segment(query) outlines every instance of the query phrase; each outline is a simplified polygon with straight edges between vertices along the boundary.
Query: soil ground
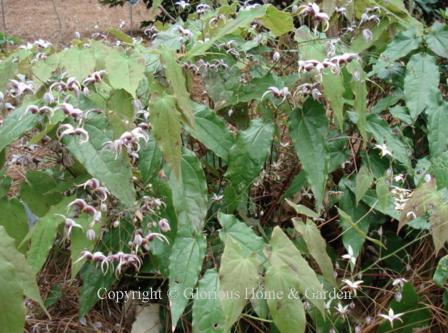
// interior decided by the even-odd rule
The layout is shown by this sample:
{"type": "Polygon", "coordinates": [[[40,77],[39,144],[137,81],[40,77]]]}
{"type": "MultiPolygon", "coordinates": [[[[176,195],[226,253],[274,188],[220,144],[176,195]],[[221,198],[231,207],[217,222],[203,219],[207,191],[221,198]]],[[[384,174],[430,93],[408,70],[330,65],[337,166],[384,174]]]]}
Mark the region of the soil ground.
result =
{"type": "MultiPolygon", "coordinates": [[[[47,39],[53,41],[61,41],[61,39],[67,42],[73,38],[75,32],[79,32],[83,36],[87,36],[96,31],[103,31],[113,26],[119,26],[122,20],[126,23],[125,30],[131,30],[130,23],[129,6],[110,8],[99,4],[98,0],[54,0],[54,3],[62,24],[62,34],[59,28],[57,16],[53,6],[53,0],[2,0],[5,8],[6,33],[14,35],[28,41],[40,38],[47,39]]],[[[142,2],[133,7],[133,29],[138,28],[140,22],[148,17],[148,11],[142,2]]],[[[4,28],[0,19],[0,29],[4,32],[4,28]]]]}

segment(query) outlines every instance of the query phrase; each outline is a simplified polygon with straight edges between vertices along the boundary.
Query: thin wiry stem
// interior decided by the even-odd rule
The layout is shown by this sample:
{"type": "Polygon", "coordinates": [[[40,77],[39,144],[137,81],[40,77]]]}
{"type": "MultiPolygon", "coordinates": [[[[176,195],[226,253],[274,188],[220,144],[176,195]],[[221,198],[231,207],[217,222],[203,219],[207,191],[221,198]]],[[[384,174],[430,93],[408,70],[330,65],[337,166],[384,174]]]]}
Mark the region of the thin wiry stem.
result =
{"type": "Polygon", "coordinates": [[[61,43],[63,40],[63,30],[62,21],[60,16],[58,12],[55,0],[52,0],[52,3],[53,9],[57,18],[59,30],[59,36],[61,43]]]}

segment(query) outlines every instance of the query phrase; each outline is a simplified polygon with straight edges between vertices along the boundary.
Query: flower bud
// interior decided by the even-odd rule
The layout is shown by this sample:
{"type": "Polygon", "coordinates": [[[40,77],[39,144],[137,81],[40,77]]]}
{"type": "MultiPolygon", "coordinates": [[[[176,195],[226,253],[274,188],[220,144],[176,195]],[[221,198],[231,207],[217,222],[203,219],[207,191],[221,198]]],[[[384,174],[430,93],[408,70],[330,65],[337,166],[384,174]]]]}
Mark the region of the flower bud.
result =
{"type": "Polygon", "coordinates": [[[87,230],[86,236],[88,240],[93,241],[95,239],[96,235],[95,231],[92,229],[88,229],[90,230],[87,230]]]}
{"type": "Polygon", "coordinates": [[[161,231],[163,232],[167,232],[171,230],[168,220],[165,218],[164,218],[160,220],[158,224],[161,231]]]}

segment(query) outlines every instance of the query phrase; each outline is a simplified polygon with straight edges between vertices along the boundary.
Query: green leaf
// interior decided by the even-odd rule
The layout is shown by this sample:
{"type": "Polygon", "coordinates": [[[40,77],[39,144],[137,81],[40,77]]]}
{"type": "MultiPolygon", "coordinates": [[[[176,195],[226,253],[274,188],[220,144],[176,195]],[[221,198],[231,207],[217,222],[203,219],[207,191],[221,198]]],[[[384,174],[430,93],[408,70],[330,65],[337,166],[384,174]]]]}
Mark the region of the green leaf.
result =
{"type": "Polygon", "coordinates": [[[25,315],[25,309],[23,301],[23,296],[22,289],[19,283],[19,281],[12,264],[0,257],[0,298],[3,300],[0,303],[0,326],[3,332],[12,333],[21,333],[24,331],[25,315]]]}
{"type": "Polygon", "coordinates": [[[64,67],[69,76],[74,77],[79,81],[81,81],[94,71],[96,62],[93,53],[89,49],[83,48],[81,49],[73,47],[66,50],[61,54],[60,59],[60,66],[64,67]]]}
{"type": "Polygon", "coordinates": [[[290,135],[295,149],[304,170],[307,176],[307,180],[311,187],[316,198],[316,205],[320,206],[323,200],[328,173],[328,153],[326,144],[328,131],[328,123],[323,106],[309,98],[305,103],[302,109],[297,109],[290,113],[289,120],[290,135]]]}
{"type": "Polygon", "coordinates": [[[433,276],[433,280],[438,286],[443,288],[445,284],[448,279],[448,255],[443,256],[439,261],[436,269],[433,276]]]}
{"type": "Polygon", "coordinates": [[[194,108],[195,124],[193,128],[187,128],[190,134],[218,156],[227,162],[230,149],[234,143],[234,139],[232,135],[226,127],[224,121],[214,112],[204,105],[194,103],[194,108]]]}
{"type": "Polygon", "coordinates": [[[268,5],[266,9],[266,14],[261,20],[262,25],[268,29],[272,31],[275,36],[281,36],[289,32],[294,30],[293,18],[289,12],[282,11],[271,5],[268,5]]]}
{"type": "Polygon", "coordinates": [[[30,235],[31,239],[31,246],[27,253],[27,262],[31,265],[33,273],[35,274],[39,272],[46,261],[49,253],[52,247],[57,234],[58,228],[63,222],[63,218],[55,214],[66,214],[67,206],[74,198],[70,197],[66,198],[56,205],[51,207],[47,214],[38,220],[31,231],[30,235]]]}
{"type": "Polygon", "coordinates": [[[165,159],[169,164],[176,176],[180,178],[181,168],[181,131],[180,116],[175,106],[175,98],[172,96],[165,95],[158,98],[154,101],[151,101],[150,106],[151,111],[150,115],[150,119],[153,129],[154,138],[159,145],[165,159]]]}
{"type": "Polygon", "coordinates": [[[199,281],[197,293],[198,297],[194,299],[193,308],[193,320],[192,325],[193,329],[193,333],[223,333],[224,318],[218,296],[219,288],[219,275],[215,269],[208,269],[205,273],[201,280],[199,281]]]}
{"type": "Polygon", "coordinates": [[[434,53],[441,57],[448,58],[448,29],[447,25],[439,22],[435,22],[431,27],[430,32],[426,35],[426,40],[429,47],[434,53]]]}
{"type": "Polygon", "coordinates": [[[169,286],[171,298],[170,303],[173,331],[176,325],[188,303],[191,298],[192,292],[198,280],[198,277],[202,267],[202,263],[204,258],[207,244],[204,236],[199,234],[194,237],[190,236],[186,237],[179,236],[176,238],[171,250],[169,272],[169,286]]]}
{"type": "Polygon", "coordinates": [[[219,232],[219,236],[224,243],[228,237],[230,237],[239,244],[243,253],[248,256],[256,253],[260,259],[264,258],[263,249],[265,244],[262,238],[257,235],[249,226],[237,219],[234,215],[230,215],[219,212],[218,217],[219,222],[223,228],[219,232]]]}
{"type": "Polygon", "coordinates": [[[67,136],[63,139],[66,146],[70,152],[84,167],[91,176],[96,178],[117,198],[127,207],[133,206],[135,199],[135,190],[132,181],[132,176],[128,160],[123,154],[116,156],[111,150],[104,147],[104,143],[110,140],[101,129],[89,123],[84,125],[84,129],[88,131],[90,138],[88,142],[80,144],[78,137],[67,136]]]}
{"type": "Polygon", "coordinates": [[[377,180],[376,185],[376,194],[378,199],[378,203],[381,209],[386,210],[390,205],[391,199],[392,199],[391,195],[389,191],[389,186],[388,186],[384,177],[382,177],[377,180]]]}
{"type": "MultiPolygon", "coordinates": [[[[303,257],[299,251],[283,231],[279,227],[275,227],[273,231],[270,244],[271,246],[271,252],[267,254],[269,261],[273,267],[279,268],[289,271],[288,275],[293,278],[297,286],[296,291],[298,290],[303,295],[311,293],[324,293],[320,282],[316,274],[303,257]]],[[[324,299],[308,299],[314,305],[324,314],[324,299]]]]}
{"type": "Polygon", "coordinates": [[[54,178],[42,171],[37,171],[29,170],[26,175],[26,182],[22,184],[20,194],[21,197],[31,211],[38,216],[44,216],[52,206],[61,201],[63,197],[62,193],[58,189],[58,184],[54,178]]]}
{"type": "Polygon", "coordinates": [[[356,204],[360,203],[359,202],[363,197],[371,186],[373,181],[373,176],[366,165],[362,165],[360,169],[356,175],[356,183],[355,192],[356,204]]]}
{"type": "Polygon", "coordinates": [[[353,93],[355,97],[353,107],[356,112],[358,116],[358,120],[357,125],[361,135],[363,139],[367,141],[367,134],[366,130],[367,124],[367,94],[368,94],[366,82],[366,74],[363,69],[359,62],[352,62],[347,65],[347,69],[352,75],[352,79],[350,83],[353,93]]]}
{"type": "Polygon", "coordinates": [[[194,127],[194,119],[192,109],[192,103],[189,92],[187,91],[185,78],[181,67],[177,62],[175,53],[166,47],[162,47],[160,55],[160,59],[165,69],[165,74],[168,81],[171,87],[173,95],[175,96],[181,113],[184,118],[185,122],[194,127]]]}
{"type": "Polygon", "coordinates": [[[235,184],[238,184],[239,188],[244,188],[253,182],[263,167],[265,161],[268,156],[273,136],[274,128],[272,123],[264,123],[260,117],[251,121],[249,128],[243,131],[240,131],[234,145],[231,149],[229,155],[229,166],[225,175],[228,178],[235,184]]]}
{"type": "Polygon", "coordinates": [[[433,110],[429,113],[427,126],[428,132],[428,139],[429,147],[431,158],[436,158],[448,150],[448,137],[446,134],[446,130],[448,127],[448,103],[443,103],[438,107],[433,110]]]}
{"type": "Polygon", "coordinates": [[[391,62],[397,60],[406,56],[414,50],[418,49],[422,40],[421,38],[417,36],[417,32],[415,28],[411,28],[411,29],[398,33],[392,41],[388,44],[386,50],[379,56],[383,59],[391,62]]]}
{"type": "MultiPolygon", "coordinates": [[[[127,92],[126,90],[122,89],[112,90],[107,104],[110,110],[115,114],[119,116],[120,120],[124,121],[126,120],[132,122],[134,118],[134,114],[133,99],[132,95],[127,92]]],[[[119,133],[120,135],[123,133],[119,133]]]]}
{"type": "Polygon", "coordinates": [[[6,147],[14,141],[21,137],[25,133],[34,128],[41,119],[41,117],[34,115],[29,112],[25,112],[28,105],[33,103],[23,103],[22,106],[11,113],[5,118],[3,123],[0,127],[0,152],[6,147]]]}
{"type": "Polygon", "coordinates": [[[252,296],[252,291],[257,289],[258,285],[259,277],[258,271],[260,264],[255,254],[250,255],[246,255],[239,244],[231,237],[227,237],[225,241],[225,246],[221,261],[221,266],[219,271],[220,283],[220,293],[219,293],[221,304],[225,319],[224,332],[228,332],[238,319],[248,300],[252,296]]]}
{"type": "MultiPolygon", "coordinates": [[[[76,222],[82,226],[82,229],[78,228],[73,228],[71,233],[70,240],[71,267],[71,275],[72,279],[75,279],[77,274],[81,268],[84,263],[83,261],[78,261],[81,255],[84,250],[91,251],[91,253],[94,248],[96,243],[95,240],[91,241],[92,240],[87,239],[86,233],[90,228],[90,224],[92,221],[92,217],[84,214],[76,218],[76,222]]],[[[93,229],[98,237],[100,232],[101,224],[96,222],[93,229]]]]}
{"type": "Polygon", "coordinates": [[[305,206],[300,204],[297,204],[287,199],[286,200],[286,201],[290,207],[291,207],[295,210],[297,214],[306,216],[312,218],[319,218],[319,214],[305,206]]]}
{"type": "Polygon", "coordinates": [[[448,204],[444,203],[432,201],[435,206],[435,208],[431,213],[430,221],[432,225],[432,229],[431,231],[434,245],[436,254],[439,252],[448,241],[448,204]]]}
{"type": "Polygon", "coordinates": [[[414,121],[417,119],[418,115],[424,111],[427,107],[432,105],[435,96],[435,92],[438,92],[438,88],[440,76],[439,70],[434,57],[428,54],[418,53],[411,57],[406,67],[406,75],[404,81],[404,92],[406,104],[414,121]]]}
{"type": "Polygon", "coordinates": [[[334,286],[336,285],[336,281],[333,275],[333,265],[331,260],[327,253],[326,248],[326,243],[315,223],[309,220],[304,224],[300,219],[293,219],[295,229],[301,234],[305,242],[309,252],[314,259],[317,263],[325,279],[334,286]]]}
{"type": "MultiPolygon", "coordinates": [[[[18,283],[26,296],[34,300],[45,310],[44,304],[36,281],[35,275],[22,253],[18,252],[14,243],[14,239],[10,237],[2,226],[0,226],[0,260],[8,263],[13,266],[18,283]]],[[[0,289],[4,288],[3,284],[0,289]]]]}
{"type": "Polygon", "coordinates": [[[200,162],[193,152],[186,150],[182,155],[181,166],[181,178],[171,175],[170,179],[170,186],[173,193],[173,201],[178,220],[178,232],[195,232],[200,233],[203,229],[208,208],[208,193],[206,179],[200,162]]]}
{"type": "Polygon", "coordinates": [[[397,135],[397,129],[392,127],[383,119],[374,115],[369,115],[367,125],[367,131],[372,134],[376,141],[380,143],[384,143],[392,153],[393,158],[399,161],[405,166],[411,170],[411,166],[410,155],[411,155],[409,147],[406,146],[400,136],[402,135],[397,135]]]}
{"type": "Polygon", "coordinates": [[[162,153],[156,144],[154,137],[150,134],[148,143],[144,143],[139,153],[139,159],[138,163],[141,176],[142,180],[145,185],[149,184],[153,178],[157,176],[158,173],[162,167],[163,163],[162,153]]]}
{"type": "Polygon", "coordinates": [[[342,130],[343,128],[344,115],[343,111],[344,105],[344,101],[343,97],[345,92],[345,89],[342,74],[335,74],[328,72],[323,74],[322,80],[323,92],[325,97],[328,101],[334,113],[339,129],[342,130]]]}
{"type": "Polygon", "coordinates": [[[220,39],[225,36],[232,33],[238,29],[249,26],[255,19],[259,18],[264,16],[266,12],[266,7],[262,6],[249,11],[240,11],[235,19],[227,21],[227,23],[216,30],[213,34],[209,40],[203,43],[196,43],[190,50],[187,54],[187,59],[191,59],[197,56],[201,56],[210,48],[220,39]]]}
{"type": "Polygon", "coordinates": [[[17,248],[28,232],[29,229],[27,216],[23,205],[17,199],[13,199],[9,200],[5,197],[0,199],[0,226],[4,227],[8,235],[15,240],[15,247],[17,248]]]}
{"type": "Polygon", "coordinates": [[[276,261],[267,269],[265,277],[265,287],[267,295],[276,295],[276,297],[270,297],[266,300],[275,325],[281,333],[301,333],[305,332],[306,324],[306,316],[303,304],[299,297],[291,297],[291,290],[297,290],[299,287],[297,273],[287,266],[278,261],[276,261]]]}
{"type": "Polygon", "coordinates": [[[107,78],[111,86],[115,89],[123,89],[130,93],[135,99],[136,95],[136,91],[140,82],[144,77],[144,72],[145,68],[144,63],[144,59],[137,55],[125,56],[116,50],[112,49],[106,56],[105,61],[105,67],[107,74],[107,78]]]}

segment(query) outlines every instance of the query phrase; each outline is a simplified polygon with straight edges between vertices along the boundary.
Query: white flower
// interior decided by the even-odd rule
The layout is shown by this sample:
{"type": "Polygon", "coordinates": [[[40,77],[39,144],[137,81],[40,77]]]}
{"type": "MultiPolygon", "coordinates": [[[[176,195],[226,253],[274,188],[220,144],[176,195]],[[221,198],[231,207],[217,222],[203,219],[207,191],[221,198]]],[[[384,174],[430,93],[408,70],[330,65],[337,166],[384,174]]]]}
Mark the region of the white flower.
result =
{"type": "Polygon", "coordinates": [[[366,28],[362,30],[362,35],[365,41],[370,42],[368,41],[372,41],[373,37],[373,34],[371,30],[366,28]]]}
{"type": "Polygon", "coordinates": [[[394,177],[394,181],[399,182],[403,182],[405,178],[403,174],[399,174],[395,176],[394,177]]]}
{"type": "Polygon", "coordinates": [[[281,102],[284,102],[289,95],[290,97],[291,93],[289,91],[288,87],[280,88],[282,89],[272,86],[270,87],[269,87],[267,91],[263,94],[261,99],[263,100],[263,99],[267,94],[272,93],[274,97],[281,97],[283,98],[281,102]]]}
{"type": "Polygon", "coordinates": [[[190,4],[188,2],[181,0],[182,1],[177,1],[175,4],[183,10],[184,10],[188,7],[190,7],[190,4]]]}
{"type": "Polygon", "coordinates": [[[272,59],[274,62],[278,62],[280,59],[280,53],[277,51],[276,50],[273,54],[272,59]]]}
{"type": "Polygon", "coordinates": [[[344,316],[348,313],[349,309],[349,305],[345,305],[344,307],[341,303],[338,303],[337,307],[335,307],[336,311],[340,313],[343,317],[344,316]]]}
{"type": "Polygon", "coordinates": [[[347,285],[343,287],[343,289],[347,289],[345,288],[351,289],[354,293],[355,296],[357,292],[357,289],[360,289],[361,284],[364,282],[363,280],[353,281],[346,279],[344,279],[341,281],[347,285]]]}
{"type": "Polygon", "coordinates": [[[392,156],[392,154],[391,152],[386,145],[386,144],[382,143],[384,144],[377,144],[374,146],[375,148],[380,150],[381,151],[380,153],[381,157],[388,156],[386,155],[392,156]]]}
{"type": "Polygon", "coordinates": [[[393,322],[398,319],[399,320],[402,322],[404,321],[400,318],[405,313],[395,314],[392,308],[390,308],[388,314],[379,314],[379,316],[389,321],[392,328],[393,326],[393,322]]]}
{"type": "Polygon", "coordinates": [[[212,201],[214,202],[218,202],[222,200],[223,199],[223,195],[219,195],[215,193],[213,193],[212,197],[212,201]]]}
{"type": "Polygon", "coordinates": [[[409,281],[403,278],[396,278],[398,279],[394,279],[392,283],[393,286],[400,286],[398,287],[402,288],[404,284],[405,283],[409,281]]]}
{"type": "Polygon", "coordinates": [[[356,264],[356,259],[357,259],[354,255],[353,249],[350,244],[348,247],[348,253],[344,255],[342,255],[342,258],[348,260],[354,265],[356,264]]]}

